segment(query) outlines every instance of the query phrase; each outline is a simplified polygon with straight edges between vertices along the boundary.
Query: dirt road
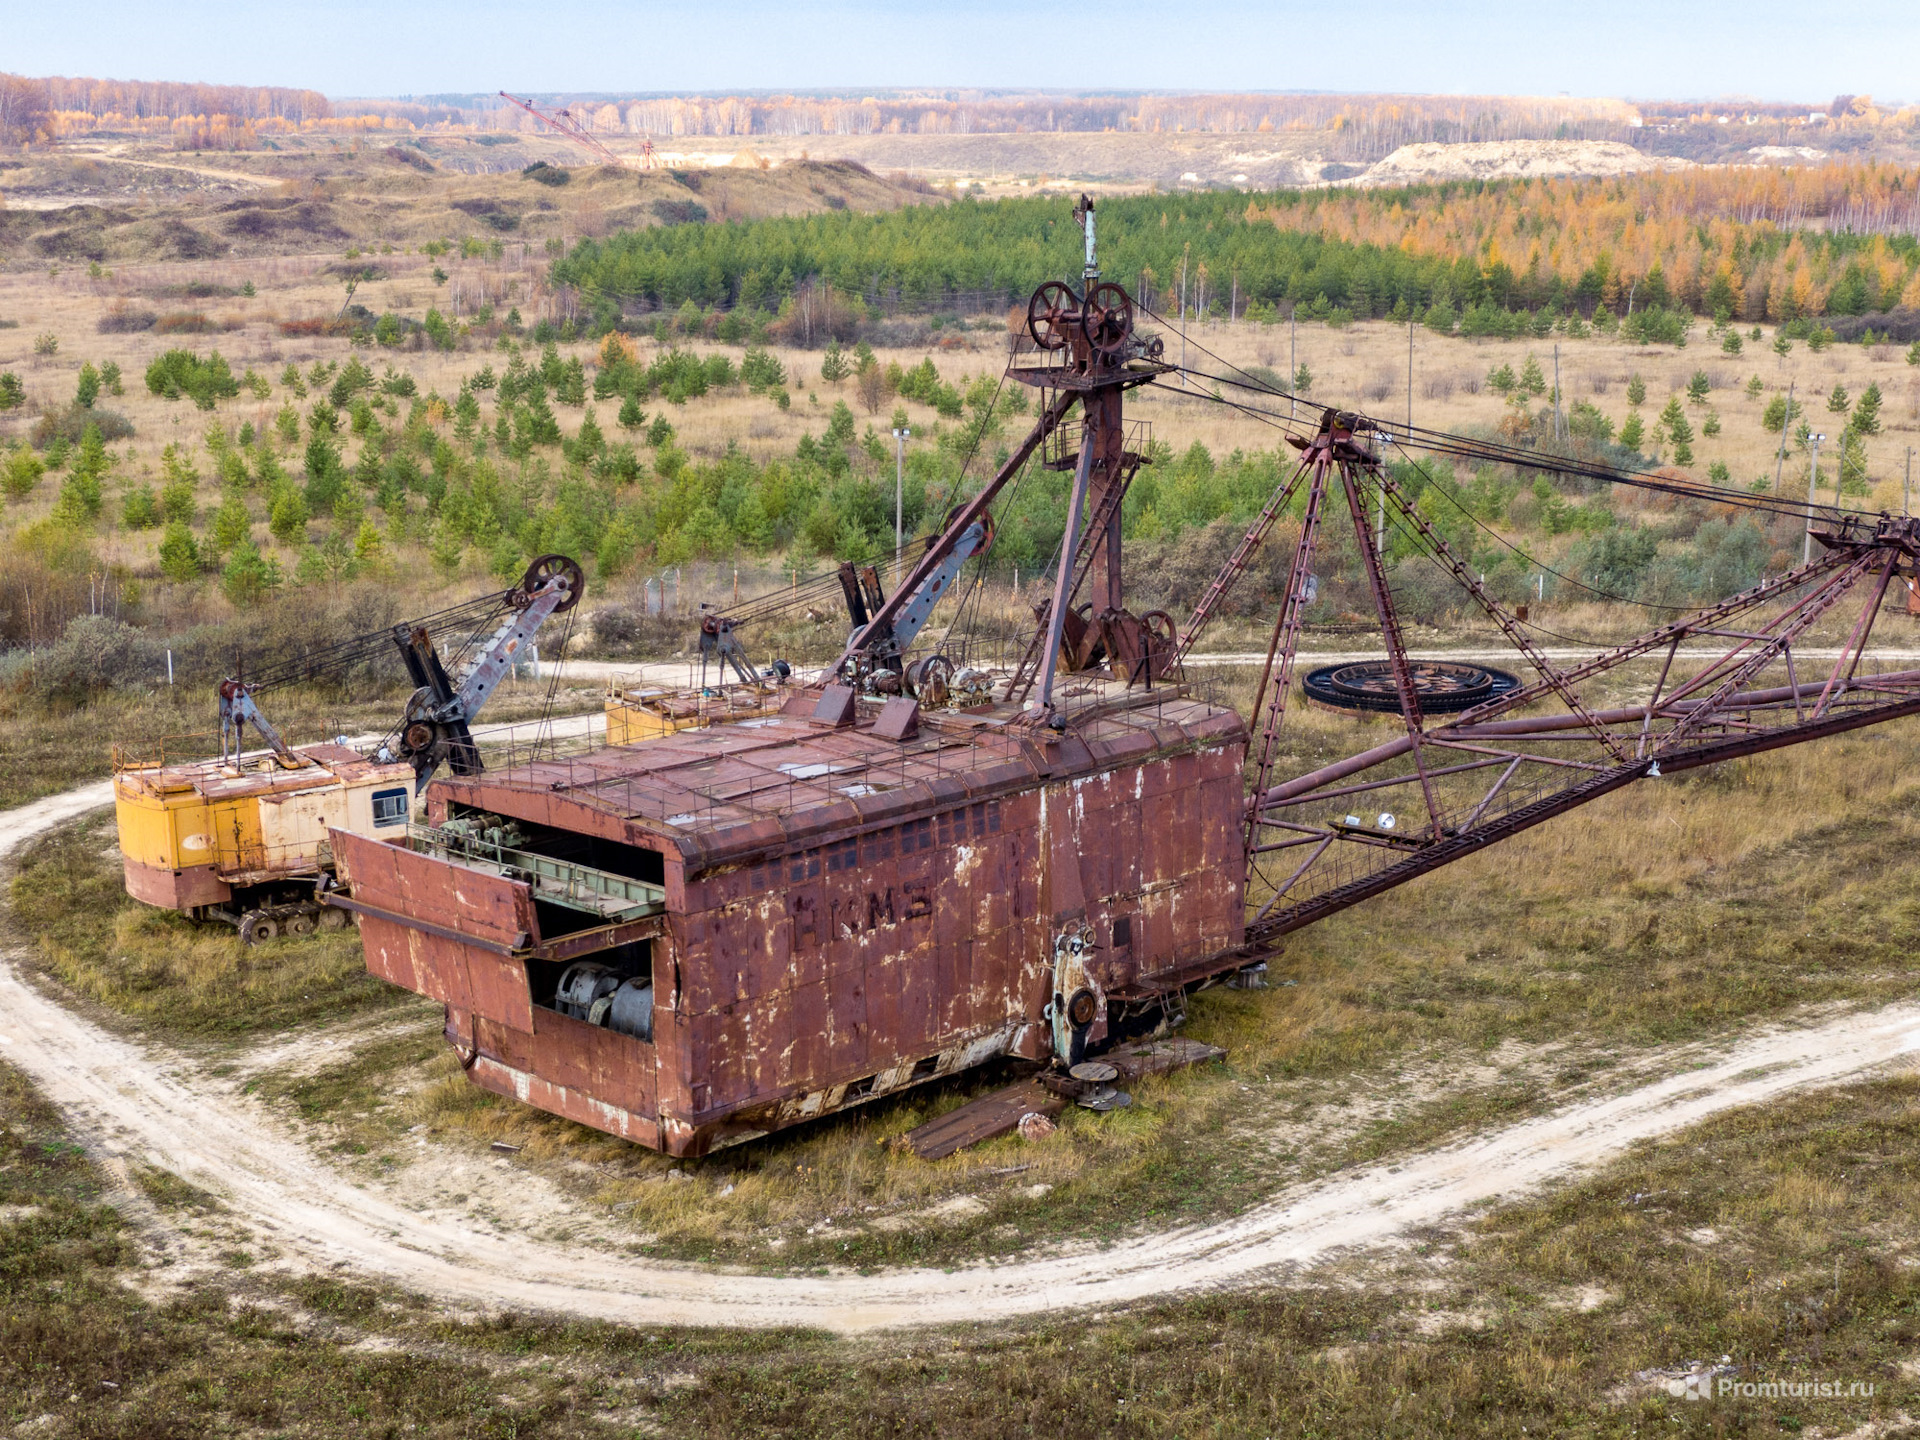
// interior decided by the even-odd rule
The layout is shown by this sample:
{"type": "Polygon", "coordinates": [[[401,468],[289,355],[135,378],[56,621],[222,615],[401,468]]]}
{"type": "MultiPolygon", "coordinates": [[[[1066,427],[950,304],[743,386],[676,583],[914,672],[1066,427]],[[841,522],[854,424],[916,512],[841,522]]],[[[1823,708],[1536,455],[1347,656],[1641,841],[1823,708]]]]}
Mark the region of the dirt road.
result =
{"type": "MultiPolygon", "coordinates": [[[[0,955],[0,1055],[27,1072],[96,1150],[158,1165],[218,1194],[289,1256],[317,1265],[342,1264],[461,1307],[515,1307],[638,1324],[805,1325],[843,1332],[926,1324],[974,1322],[1275,1278],[1348,1248],[1376,1245],[1485,1201],[1514,1196],[1617,1153],[1631,1142],[1793,1090],[1833,1083],[1920,1050],[1920,1004],[1825,1019],[1815,1026],[1759,1031],[1725,1051],[1665,1057],[1682,1067],[1671,1078],[1378,1168],[1300,1186],[1230,1220],[1014,1262],[935,1271],[779,1276],[642,1260],[509,1234],[482,1234],[457,1220],[425,1217],[342,1176],[286,1133],[264,1109],[202,1077],[182,1057],[109,1034],[22,980],[13,955],[0,955]]],[[[98,783],[0,815],[0,854],[109,798],[98,783]]]]}

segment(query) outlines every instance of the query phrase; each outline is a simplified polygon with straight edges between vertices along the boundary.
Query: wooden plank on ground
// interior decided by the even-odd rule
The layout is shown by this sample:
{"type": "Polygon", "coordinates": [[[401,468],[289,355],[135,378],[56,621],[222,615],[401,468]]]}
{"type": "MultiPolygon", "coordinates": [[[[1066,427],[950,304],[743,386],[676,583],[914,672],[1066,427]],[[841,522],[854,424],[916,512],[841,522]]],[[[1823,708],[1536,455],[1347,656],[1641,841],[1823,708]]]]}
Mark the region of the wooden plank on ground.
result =
{"type": "Polygon", "coordinates": [[[1036,1076],[981,1096],[909,1132],[902,1141],[920,1160],[939,1160],[963,1148],[1008,1133],[1017,1127],[1022,1117],[1031,1112],[1055,1117],[1065,1107],[1066,1099],[1047,1090],[1036,1076]]]}
{"type": "Polygon", "coordinates": [[[1167,1036],[1161,1038],[1139,1041],[1096,1057],[1115,1066],[1122,1080],[1135,1081],[1149,1075],[1162,1074],[1208,1061],[1225,1058],[1227,1052],[1222,1048],[1184,1037],[1167,1036]]]}
{"type": "MultiPolygon", "coordinates": [[[[981,1096],[907,1133],[901,1142],[922,1160],[938,1160],[967,1147],[1010,1132],[1028,1112],[1056,1117],[1072,1099],[1095,1088],[1061,1074],[1042,1073],[981,1096]]],[[[1132,1043],[1096,1057],[1115,1066],[1123,1083],[1225,1057],[1225,1049],[1183,1037],[1170,1036],[1132,1043]]]]}

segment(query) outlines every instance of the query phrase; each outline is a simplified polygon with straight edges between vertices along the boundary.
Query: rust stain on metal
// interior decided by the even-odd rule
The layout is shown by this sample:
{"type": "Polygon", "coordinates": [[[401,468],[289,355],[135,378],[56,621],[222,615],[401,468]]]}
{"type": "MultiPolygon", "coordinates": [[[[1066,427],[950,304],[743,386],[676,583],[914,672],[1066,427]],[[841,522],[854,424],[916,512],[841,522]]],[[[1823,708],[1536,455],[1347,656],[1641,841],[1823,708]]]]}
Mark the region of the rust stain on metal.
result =
{"type": "Polygon", "coordinates": [[[654,938],[552,961],[541,956],[584,926],[515,880],[473,865],[343,833],[334,837],[373,973],[445,1003],[449,1040],[476,1053],[468,1073],[479,1085],[675,1154],[699,1154],[1009,1054],[1045,1054],[1056,936],[1071,925],[1095,937],[1088,967],[1108,989],[1137,988],[1234,949],[1242,939],[1240,828],[1245,730],[1237,713],[1167,691],[1133,694],[1058,736],[1022,729],[1013,711],[923,713],[910,739],[877,730],[882,704],[862,696],[848,725],[837,703],[825,717],[778,715],[481,776],[441,778],[427,794],[434,825],[478,814],[517,824],[535,849],[658,884],[666,897],[654,938]],[[608,955],[653,985],[652,1037],[642,1040],[560,1012],[554,992],[567,965],[608,955]]]}

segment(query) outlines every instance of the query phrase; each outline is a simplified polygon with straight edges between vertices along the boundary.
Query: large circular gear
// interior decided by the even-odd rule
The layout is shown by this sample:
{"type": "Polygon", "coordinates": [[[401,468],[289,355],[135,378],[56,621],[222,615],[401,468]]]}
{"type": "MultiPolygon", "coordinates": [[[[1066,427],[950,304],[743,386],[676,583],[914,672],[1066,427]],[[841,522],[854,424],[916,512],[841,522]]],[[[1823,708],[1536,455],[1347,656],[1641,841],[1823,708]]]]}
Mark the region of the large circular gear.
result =
{"type": "Polygon", "coordinates": [[[1171,615],[1163,610],[1152,610],[1142,613],[1139,618],[1144,628],[1160,643],[1170,648],[1178,644],[1177,626],[1171,615]]]}
{"type": "Polygon", "coordinates": [[[548,554],[537,557],[529,564],[518,588],[523,595],[531,595],[556,575],[564,575],[568,581],[568,595],[556,608],[555,613],[563,613],[578,604],[584,593],[584,576],[581,566],[568,556],[548,554]]]}
{"type": "Polygon", "coordinates": [[[1104,281],[1089,292],[1081,314],[1081,327],[1090,347],[1097,356],[1110,362],[1122,359],[1133,331],[1134,309],[1132,299],[1121,285],[1104,281]]]}
{"type": "Polygon", "coordinates": [[[1027,327],[1030,338],[1041,350],[1056,351],[1068,347],[1072,327],[1077,324],[1081,304],[1080,297],[1063,281],[1047,281],[1035,290],[1029,301],[1027,327]]]}
{"type": "MultiPolygon", "coordinates": [[[[1458,662],[1418,661],[1411,663],[1414,686],[1423,714],[1457,713],[1505,695],[1520,686],[1520,680],[1511,673],[1486,666],[1458,662]]],[[[1401,713],[1401,704],[1390,661],[1382,659],[1321,667],[1310,672],[1301,683],[1306,694],[1314,701],[1344,709],[1384,713],[1401,713]]]]}

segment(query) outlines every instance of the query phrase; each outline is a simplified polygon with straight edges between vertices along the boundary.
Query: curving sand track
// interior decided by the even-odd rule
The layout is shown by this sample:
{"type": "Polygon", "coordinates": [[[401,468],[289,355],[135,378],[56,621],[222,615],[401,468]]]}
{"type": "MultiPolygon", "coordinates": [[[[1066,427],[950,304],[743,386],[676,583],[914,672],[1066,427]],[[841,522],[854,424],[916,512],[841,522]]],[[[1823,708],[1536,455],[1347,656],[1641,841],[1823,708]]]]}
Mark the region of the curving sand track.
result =
{"type": "MultiPolygon", "coordinates": [[[[291,1256],[312,1265],[344,1265],[450,1303],[478,1308],[515,1307],[638,1324],[809,1326],[844,1332],[921,1324],[974,1322],[1273,1279],[1346,1248],[1377,1245],[1484,1201],[1513,1196],[1617,1153],[1628,1143],[1796,1089],[1837,1082],[1920,1049],[1920,1003],[1833,1018],[1805,1028],[1765,1030],[1658,1083],[1526,1121],[1457,1145],[1295,1188],[1240,1216],[1097,1248],[1085,1245],[1040,1258],[942,1271],[776,1276],[636,1259],[528,1238],[478,1233],[457,1222],[423,1217],[354,1185],[241,1098],[197,1078],[180,1057],[107,1033],[22,979],[11,955],[0,953],[0,1056],[21,1068],[60,1106],[77,1133],[104,1155],[138,1155],[216,1193],[291,1256]]],[[[111,799],[107,784],[93,784],[0,815],[0,857],[33,836],[111,799]]]]}

